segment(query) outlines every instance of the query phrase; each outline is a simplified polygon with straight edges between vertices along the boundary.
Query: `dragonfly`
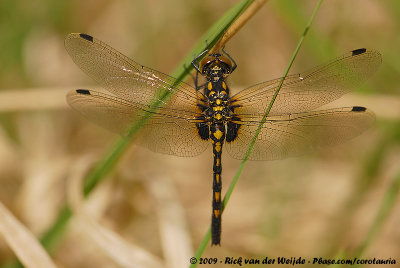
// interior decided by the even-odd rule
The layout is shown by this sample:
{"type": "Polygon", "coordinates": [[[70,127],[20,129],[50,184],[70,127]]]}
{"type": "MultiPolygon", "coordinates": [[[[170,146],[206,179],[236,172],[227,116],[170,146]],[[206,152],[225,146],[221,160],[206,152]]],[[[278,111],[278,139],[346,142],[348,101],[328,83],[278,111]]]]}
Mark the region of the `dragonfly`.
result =
{"type": "Polygon", "coordinates": [[[222,183],[221,175],[222,169],[221,157],[223,147],[234,159],[243,159],[247,156],[249,160],[274,160],[298,156],[314,151],[319,148],[343,143],[359,135],[371,126],[375,120],[375,113],[364,107],[358,106],[324,109],[319,108],[337,99],[360,85],[377,71],[382,61],[381,55],[377,50],[363,48],[354,50],[306,72],[286,77],[271,109],[255,141],[252,151],[248,154],[248,149],[263,118],[266,109],[280,82],[281,78],[253,85],[232,96],[226,81],[228,76],[235,70],[237,65],[232,57],[226,52],[210,53],[206,50],[191,62],[199,75],[205,77],[205,84],[192,86],[163,73],[139,64],[101,41],[89,35],[81,33],[73,33],[66,36],[65,47],[74,62],[88,75],[101,85],[105,90],[76,89],[67,93],[67,101],[71,107],[93,122],[107,129],[125,136],[129,136],[130,129],[135,122],[146,120],[134,142],[155,152],[183,157],[191,157],[199,155],[211,144],[213,153],[213,169],[211,231],[211,245],[220,245],[221,237],[221,219],[223,208],[223,201],[221,197],[222,183]]]}

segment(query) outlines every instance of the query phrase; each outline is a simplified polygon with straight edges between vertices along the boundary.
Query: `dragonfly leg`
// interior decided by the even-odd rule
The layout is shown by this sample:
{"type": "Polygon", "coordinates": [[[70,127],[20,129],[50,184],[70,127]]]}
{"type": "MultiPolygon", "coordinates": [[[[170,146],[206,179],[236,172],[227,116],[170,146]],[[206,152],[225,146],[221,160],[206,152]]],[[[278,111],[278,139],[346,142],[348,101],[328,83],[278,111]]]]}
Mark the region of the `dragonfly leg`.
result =
{"type": "Polygon", "coordinates": [[[226,47],[223,47],[222,50],[225,55],[232,61],[233,65],[231,69],[231,73],[236,69],[237,65],[235,61],[230,55],[230,54],[226,52],[224,48],[226,47]]]}
{"type": "Polygon", "coordinates": [[[208,53],[209,51],[207,41],[206,43],[207,49],[202,52],[196,57],[195,57],[191,63],[196,70],[200,73],[201,73],[201,71],[199,67],[199,61],[202,57],[203,59],[204,54],[208,53]]]}

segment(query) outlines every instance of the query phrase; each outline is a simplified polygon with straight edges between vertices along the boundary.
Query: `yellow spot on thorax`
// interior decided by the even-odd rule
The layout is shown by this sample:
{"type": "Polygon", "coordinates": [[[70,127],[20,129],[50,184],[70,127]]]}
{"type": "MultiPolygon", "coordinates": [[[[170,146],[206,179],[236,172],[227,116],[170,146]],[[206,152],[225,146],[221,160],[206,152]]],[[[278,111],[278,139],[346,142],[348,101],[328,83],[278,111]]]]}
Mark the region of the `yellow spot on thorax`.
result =
{"type": "Polygon", "coordinates": [[[222,119],[222,115],[218,113],[218,114],[215,115],[215,119],[220,120],[222,119]]]}
{"type": "Polygon", "coordinates": [[[213,108],[214,113],[215,112],[219,111],[223,111],[223,106],[216,106],[214,107],[213,108]]]}
{"type": "Polygon", "coordinates": [[[217,105],[220,105],[222,103],[221,99],[217,99],[216,102],[217,105]]]}
{"type": "Polygon", "coordinates": [[[220,152],[222,147],[221,148],[221,143],[220,142],[216,142],[215,145],[215,150],[216,152],[220,152]]]}
{"type": "Polygon", "coordinates": [[[225,82],[222,82],[222,86],[224,90],[225,89],[226,91],[227,87],[225,82]]]}
{"type": "Polygon", "coordinates": [[[212,83],[210,81],[207,86],[209,91],[210,90],[212,89],[212,83]]]}

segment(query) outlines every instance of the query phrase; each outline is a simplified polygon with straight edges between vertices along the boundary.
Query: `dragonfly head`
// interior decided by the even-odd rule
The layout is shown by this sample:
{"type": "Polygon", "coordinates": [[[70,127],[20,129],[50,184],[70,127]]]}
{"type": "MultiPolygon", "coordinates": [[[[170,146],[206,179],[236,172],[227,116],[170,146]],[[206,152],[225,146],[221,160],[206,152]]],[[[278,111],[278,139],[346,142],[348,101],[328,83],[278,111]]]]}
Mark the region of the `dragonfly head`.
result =
{"type": "Polygon", "coordinates": [[[210,54],[203,58],[200,63],[199,66],[202,75],[203,75],[214,80],[217,80],[222,77],[223,78],[227,77],[233,70],[232,67],[233,65],[231,60],[227,57],[218,53],[213,53],[215,54],[210,54]]]}

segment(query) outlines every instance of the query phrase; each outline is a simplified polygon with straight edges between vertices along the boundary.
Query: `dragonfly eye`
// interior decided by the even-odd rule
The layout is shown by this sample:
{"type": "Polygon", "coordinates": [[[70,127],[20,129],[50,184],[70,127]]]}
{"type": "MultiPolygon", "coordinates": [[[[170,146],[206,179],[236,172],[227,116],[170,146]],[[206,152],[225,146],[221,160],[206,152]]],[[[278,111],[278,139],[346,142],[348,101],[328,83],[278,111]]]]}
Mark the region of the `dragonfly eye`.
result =
{"type": "Polygon", "coordinates": [[[203,58],[199,65],[199,69],[201,70],[201,74],[210,76],[219,75],[217,76],[223,75],[225,76],[231,73],[232,69],[232,63],[230,59],[218,53],[214,53],[216,54],[211,54],[203,58]]]}
{"type": "Polygon", "coordinates": [[[216,58],[212,55],[207,55],[207,56],[203,58],[199,64],[199,68],[202,74],[207,74],[207,72],[210,68],[210,66],[214,61],[215,63],[216,58]]]}
{"type": "Polygon", "coordinates": [[[221,64],[221,68],[222,66],[225,70],[224,73],[226,74],[230,74],[232,72],[232,68],[233,64],[231,60],[227,57],[223,55],[220,55],[218,58],[218,59],[221,64]]]}

